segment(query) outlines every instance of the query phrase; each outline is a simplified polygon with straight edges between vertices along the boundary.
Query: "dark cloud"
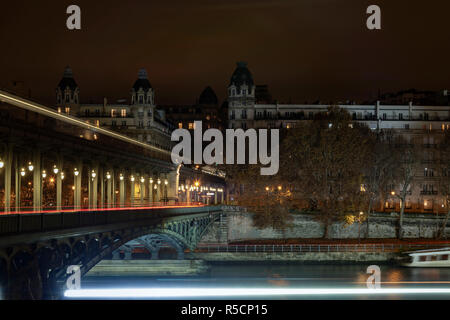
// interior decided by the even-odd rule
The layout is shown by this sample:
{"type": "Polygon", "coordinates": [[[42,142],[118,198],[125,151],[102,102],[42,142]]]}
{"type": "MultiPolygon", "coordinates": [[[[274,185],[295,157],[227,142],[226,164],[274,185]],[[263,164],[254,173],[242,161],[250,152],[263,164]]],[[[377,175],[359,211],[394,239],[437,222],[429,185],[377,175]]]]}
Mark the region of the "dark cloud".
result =
{"type": "Polygon", "coordinates": [[[71,65],[81,90],[82,100],[100,100],[107,95],[111,100],[127,96],[141,66],[147,68],[151,82],[156,90],[157,103],[192,103],[206,85],[211,85],[222,99],[237,60],[247,61],[257,83],[269,85],[273,96],[281,100],[295,101],[361,99],[373,97],[379,90],[385,91],[414,87],[422,89],[438,90],[450,87],[448,55],[449,49],[447,16],[450,11],[450,3],[444,0],[416,1],[399,0],[375,1],[382,9],[382,30],[373,32],[365,28],[365,9],[374,1],[346,0],[238,0],[94,1],[76,1],[82,10],[82,31],[69,31],[65,28],[66,8],[72,1],[16,1],[2,4],[2,16],[0,20],[0,39],[2,44],[0,66],[1,70],[0,85],[5,86],[13,80],[23,81],[31,90],[34,97],[52,103],[55,88],[66,65],[71,65]]]}

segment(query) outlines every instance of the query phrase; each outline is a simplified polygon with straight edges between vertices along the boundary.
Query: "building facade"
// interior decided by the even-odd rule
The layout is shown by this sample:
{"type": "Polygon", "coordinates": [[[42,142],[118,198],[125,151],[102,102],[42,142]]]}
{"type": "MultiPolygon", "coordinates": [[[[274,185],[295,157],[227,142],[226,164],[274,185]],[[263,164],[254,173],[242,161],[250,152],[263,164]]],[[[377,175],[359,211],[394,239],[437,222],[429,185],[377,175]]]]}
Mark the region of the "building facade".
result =
{"type": "MultiPolygon", "coordinates": [[[[440,167],[439,163],[437,146],[446,131],[450,130],[450,108],[449,104],[437,105],[414,105],[412,101],[404,105],[382,105],[379,101],[372,105],[362,105],[350,104],[337,106],[348,111],[354,121],[363,123],[373,130],[383,130],[392,129],[395,134],[402,135],[408,143],[423,147],[424,159],[415,171],[412,187],[409,191],[405,207],[407,212],[447,212],[447,207],[444,195],[440,192],[441,188],[439,176],[445,174],[440,167]]],[[[259,99],[255,99],[255,86],[253,78],[245,63],[239,62],[232,76],[228,88],[228,128],[283,129],[290,129],[300,122],[314,119],[315,114],[327,111],[330,105],[320,104],[273,104],[257,103],[259,99]]],[[[392,186],[391,190],[386,190],[386,201],[380,205],[380,210],[391,211],[398,210],[400,204],[395,196],[388,196],[392,192],[398,191],[399,186],[392,186]]],[[[406,96],[402,95],[402,99],[406,96]]]]}
{"type": "Polygon", "coordinates": [[[215,128],[221,130],[226,128],[227,117],[223,113],[224,108],[219,105],[219,102],[215,92],[210,86],[207,86],[200,95],[195,104],[191,105],[169,105],[160,107],[164,110],[167,118],[177,127],[191,130],[195,129],[194,121],[202,121],[202,127],[204,131],[210,128],[215,128]]]}
{"type": "Polygon", "coordinates": [[[113,130],[163,149],[170,150],[172,145],[170,138],[171,133],[174,127],[169,121],[166,121],[164,111],[156,108],[155,101],[155,92],[150,83],[145,69],[139,70],[138,77],[131,89],[130,96],[130,102],[122,101],[115,104],[108,103],[107,98],[104,98],[103,104],[89,104],[81,103],[80,98],[80,90],[75,80],[71,69],[67,67],[64,72],[64,74],[56,89],[56,107],[59,113],[63,113],[81,118],[88,122],[97,126],[113,130]]]}

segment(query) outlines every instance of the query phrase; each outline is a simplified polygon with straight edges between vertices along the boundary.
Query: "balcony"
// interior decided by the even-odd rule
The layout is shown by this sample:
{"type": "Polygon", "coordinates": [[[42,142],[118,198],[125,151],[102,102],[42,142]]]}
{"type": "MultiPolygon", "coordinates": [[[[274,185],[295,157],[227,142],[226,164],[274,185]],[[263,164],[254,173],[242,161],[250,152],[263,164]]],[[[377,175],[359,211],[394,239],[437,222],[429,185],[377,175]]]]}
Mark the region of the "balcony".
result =
{"type": "Polygon", "coordinates": [[[428,191],[422,190],[420,193],[420,195],[436,195],[439,193],[436,191],[428,191]]]}

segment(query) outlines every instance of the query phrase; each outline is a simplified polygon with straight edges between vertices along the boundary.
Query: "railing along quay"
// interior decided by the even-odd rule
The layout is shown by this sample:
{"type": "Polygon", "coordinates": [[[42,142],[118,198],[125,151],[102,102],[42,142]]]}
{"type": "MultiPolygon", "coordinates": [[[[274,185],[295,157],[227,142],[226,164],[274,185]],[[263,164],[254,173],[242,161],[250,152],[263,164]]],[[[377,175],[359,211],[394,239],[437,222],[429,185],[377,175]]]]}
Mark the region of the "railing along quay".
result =
{"type": "Polygon", "coordinates": [[[213,252],[248,253],[261,252],[265,253],[278,252],[276,253],[291,252],[303,253],[314,252],[387,252],[410,251],[425,249],[441,248],[450,247],[450,244],[360,244],[318,245],[310,244],[275,245],[214,245],[199,245],[196,250],[196,252],[206,252],[215,253],[213,252]]]}

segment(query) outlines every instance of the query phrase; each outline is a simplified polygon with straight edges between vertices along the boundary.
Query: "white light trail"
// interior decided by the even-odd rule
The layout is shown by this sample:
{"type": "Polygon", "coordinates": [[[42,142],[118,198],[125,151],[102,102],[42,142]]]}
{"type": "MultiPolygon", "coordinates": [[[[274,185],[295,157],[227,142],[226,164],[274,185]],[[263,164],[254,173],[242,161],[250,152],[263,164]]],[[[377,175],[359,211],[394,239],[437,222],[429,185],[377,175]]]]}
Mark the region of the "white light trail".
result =
{"type": "Polygon", "coordinates": [[[114,288],[112,289],[88,289],[66,290],[64,296],[71,298],[173,298],[213,297],[238,297],[261,296],[305,296],[312,295],[316,296],[325,295],[379,295],[402,294],[450,294],[450,288],[382,288],[378,289],[358,288],[261,288],[114,288]]]}

